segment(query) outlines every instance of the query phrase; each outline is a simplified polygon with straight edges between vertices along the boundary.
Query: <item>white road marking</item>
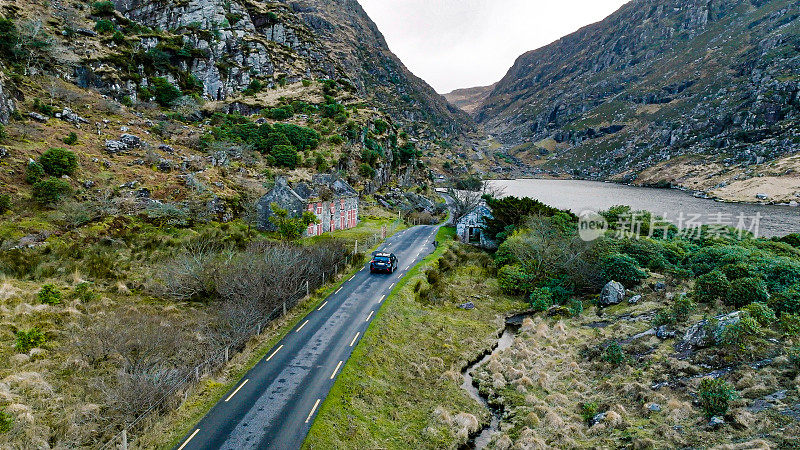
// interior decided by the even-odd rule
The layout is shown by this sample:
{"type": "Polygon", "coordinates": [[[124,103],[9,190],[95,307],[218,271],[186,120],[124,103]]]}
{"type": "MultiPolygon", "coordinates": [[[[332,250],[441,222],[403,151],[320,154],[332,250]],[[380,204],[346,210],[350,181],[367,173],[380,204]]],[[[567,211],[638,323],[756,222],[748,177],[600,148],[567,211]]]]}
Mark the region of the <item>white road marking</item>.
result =
{"type": "Polygon", "coordinates": [[[355,276],[354,274],[348,281],[352,281],[355,276]]]}
{"type": "Polygon", "coordinates": [[[379,300],[379,302],[383,301],[385,297],[385,295],[383,295],[379,300]]]}
{"type": "Polygon", "coordinates": [[[305,423],[309,423],[310,420],[314,413],[320,402],[320,399],[317,399],[306,420],[305,423]]]}
{"type": "Polygon", "coordinates": [[[408,266],[403,270],[407,271],[410,267],[410,264],[409,266],[408,266]]]}
{"type": "Polygon", "coordinates": [[[335,294],[342,290],[343,286],[342,286],[336,290],[335,293],[335,294]]]}
{"type": "Polygon", "coordinates": [[[352,347],[358,338],[360,334],[360,332],[357,332],[350,344],[349,346],[352,347]]]}
{"type": "Polygon", "coordinates": [[[296,332],[299,332],[309,321],[310,320],[306,320],[299,328],[297,328],[296,332]]]}
{"type": "Polygon", "coordinates": [[[183,450],[186,445],[191,441],[200,430],[199,429],[199,428],[195,430],[178,449],[179,450],[183,450]]]}
{"type": "Polygon", "coordinates": [[[368,322],[371,318],[374,313],[374,309],[373,312],[372,310],[365,321],[368,322]]]}
{"type": "Polygon", "coordinates": [[[318,309],[319,312],[328,302],[329,301],[325,301],[318,309]]]}
{"type": "Polygon", "coordinates": [[[239,386],[239,387],[230,394],[225,400],[225,402],[227,402],[232,399],[235,395],[249,380],[250,379],[245,379],[239,386]]]}
{"type": "Polygon", "coordinates": [[[336,374],[343,363],[343,361],[339,361],[331,376],[330,377],[331,380],[333,380],[336,374]]]}
{"type": "Polygon", "coordinates": [[[394,283],[393,282],[390,286],[390,289],[396,284],[394,283]]]}
{"type": "Polygon", "coordinates": [[[284,345],[280,345],[265,361],[270,361],[280,349],[282,349],[284,345]]]}

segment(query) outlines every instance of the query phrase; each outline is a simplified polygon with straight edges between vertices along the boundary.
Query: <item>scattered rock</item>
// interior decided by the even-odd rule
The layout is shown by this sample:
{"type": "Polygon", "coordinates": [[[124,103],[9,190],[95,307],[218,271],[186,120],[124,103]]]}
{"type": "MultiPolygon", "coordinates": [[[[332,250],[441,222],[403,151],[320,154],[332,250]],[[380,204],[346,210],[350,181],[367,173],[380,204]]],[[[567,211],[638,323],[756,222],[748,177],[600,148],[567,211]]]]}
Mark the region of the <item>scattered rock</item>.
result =
{"type": "Polygon", "coordinates": [[[636,295],[628,299],[628,303],[631,304],[636,304],[641,300],[642,296],[640,295],[636,295]]]}
{"type": "Polygon", "coordinates": [[[680,352],[691,351],[713,345],[719,337],[721,330],[730,325],[737,323],[740,319],[740,312],[738,311],[729,314],[717,316],[713,320],[717,322],[717,327],[712,327],[708,320],[703,320],[690,327],[686,332],[682,340],[676,345],[676,349],[680,352]]]}
{"type": "Polygon", "coordinates": [[[602,413],[597,414],[590,420],[590,425],[593,426],[605,420],[606,414],[605,412],[602,413]]]}
{"type": "Polygon", "coordinates": [[[662,408],[658,403],[649,403],[651,404],[647,405],[647,409],[652,412],[659,412],[663,409],[662,408]]]}
{"type": "Polygon", "coordinates": [[[82,184],[84,188],[89,189],[95,186],[96,184],[94,181],[90,180],[85,180],[82,184]]]}
{"type": "Polygon", "coordinates": [[[662,282],[659,281],[652,285],[652,289],[655,291],[662,291],[666,289],[666,284],[662,282]]]}
{"type": "Polygon", "coordinates": [[[668,326],[666,325],[662,325],[657,328],[655,333],[658,338],[663,340],[674,337],[676,335],[676,331],[674,330],[670,330],[668,326]]]}
{"type": "Polygon", "coordinates": [[[625,292],[624,286],[620,283],[612,280],[605,285],[602,290],[600,295],[599,302],[599,306],[608,306],[618,304],[624,300],[625,292]]]}
{"type": "Polygon", "coordinates": [[[459,309],[471,310],[475,308],[475,307],[474,303],[470,301],[459,305],[458,306],[459,309]]]}
{"type": "Polygon", "coordinates": [[[121,141],[117,140],[105,140],[105,147],[106,151],[110,154],[117,154],[125,152],[128,148],[127,144],[121,141]]]}
{"type": "Polygon", "coordinates": [[[9,151],[7,148],[1,147],[0,148],[0,160],[9,156],[9,151]]]}
{"type": "Polygon", "coordinates": [[[95,31],[83,28],[79,28],[74,31],[77,33],[86,36],[91,37],[95,37],[98,35],[95,31]]]}
{"type": "Polygon", "coordinates": [[[719,416],[715,416],[710,419],[708,426],[712,428],[716,428],[720,427],[725,424],[725,421],[723,417],[719,416]]]}
{"type": "Polygon", "coordinates": [[[151,192],[146,188],[141,188],[136,191],[136,197],[141,198],[150,198],[151,194],[151,192]]]}
{"type": "Polygon", "coordinates": [[[164,151],[168,153],[174,153],[174,148],[166,144],[160,144],[158,148],[163,151],[164,151]]]}
{"type": "Polygon", "coordinates": [[[119,186],[120,188],[125,189],[134,189],[138,183],[136,180],[132,180],[134,181],[127,182],[119,186]]]}
{"type": "Polygon", "coordinates": [[[137,136],[130,134],[125,133],[120,136],[120,141],[126,144],[129,148],[133,148],[140,147],[142,143],[141,139],[137,136]]]}
{"type": "Polygon", "coordinates": [[[56,114],[56,118],[60,118],[62,120],[75,124],[82,123],[86,124],[90,122],[89,121],[81,117],[77,114],[71,109],[66,106],[62,111],[56,114]]]}
{"type": "Polygon", "coordinates": [[[31,118],[41,123],[46,123],[49,119],[45,116],[36,112],[29,112],[27,115],[31,118]]]}
{"type": "Polygon", "coordinates": [[[172,169],[172,164],[169,160],[162,158],[161,158],[157,164],[157,168],[160,172],[164,172],[166,173],[171,171],[172,169]]]}
{"type": "Polygon", "coordinates": [[[760,200],[768,200],[769,198],[770,197],[766,194],[762,193],[757,193],[755,197],[760,200]]]}
{"type": "Polygon", "coordinates": [[[566,307],[560,305],[556,305],[547,310],[547,316],[552,317],[570,317],[572,314],[570,310],[566,307]]]}

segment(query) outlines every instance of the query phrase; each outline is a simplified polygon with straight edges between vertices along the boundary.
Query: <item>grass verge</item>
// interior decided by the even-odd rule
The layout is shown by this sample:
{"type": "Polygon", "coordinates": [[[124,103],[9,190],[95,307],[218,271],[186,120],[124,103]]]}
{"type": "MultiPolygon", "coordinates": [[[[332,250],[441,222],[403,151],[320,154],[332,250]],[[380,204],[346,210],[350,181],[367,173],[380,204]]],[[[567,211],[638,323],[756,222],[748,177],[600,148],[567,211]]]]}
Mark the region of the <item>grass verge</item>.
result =
{"type": "Polygon", "coordinates": [[[439,247],[407,274],[388,298],[348,361],[320,410],[303,447],[309,449],[341,448],[345,442],[347,448],[453,448],[466,442],[469,433],[488,421],[489,412],[471,398],[459,387],[462,382],[461,370],[496,341],[503,315],[525,305],[500,294],[495,282],[486,273],[480,262],[486,255],[453,241],[454,228],[441,228],[437,237],[439,247]],[[427,282],[426,269],[440,270],[439,259],[444,257],[456,262],[436,288],[436,301],[423,303],[417,300],[417,293],[427,282]],[[470,311],[458,309],[457,304],[472,300],[478,307],[470,311]]]}

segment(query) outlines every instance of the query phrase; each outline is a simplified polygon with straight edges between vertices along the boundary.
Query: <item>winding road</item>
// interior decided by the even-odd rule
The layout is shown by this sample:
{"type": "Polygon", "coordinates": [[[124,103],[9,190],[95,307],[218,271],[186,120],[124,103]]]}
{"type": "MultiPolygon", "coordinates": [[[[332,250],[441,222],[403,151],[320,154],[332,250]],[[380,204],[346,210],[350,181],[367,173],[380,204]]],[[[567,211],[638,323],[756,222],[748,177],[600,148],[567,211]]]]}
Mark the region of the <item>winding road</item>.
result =
{"type": "Polygon", "coordinates": [[[385,241],[378,249],[395,253],[398,258],[398,268],[394,274],[370,274],[368,266],[364,267],[321,303],[319,307],[305,317],[254,367],[242,378],[176,446],[177,450],[211,449],[299,449],[317,413],[338,375],[386,297],[408,270],[433,251],[434,241],[438,226],[417,226],[396,234],[385,241]]]}

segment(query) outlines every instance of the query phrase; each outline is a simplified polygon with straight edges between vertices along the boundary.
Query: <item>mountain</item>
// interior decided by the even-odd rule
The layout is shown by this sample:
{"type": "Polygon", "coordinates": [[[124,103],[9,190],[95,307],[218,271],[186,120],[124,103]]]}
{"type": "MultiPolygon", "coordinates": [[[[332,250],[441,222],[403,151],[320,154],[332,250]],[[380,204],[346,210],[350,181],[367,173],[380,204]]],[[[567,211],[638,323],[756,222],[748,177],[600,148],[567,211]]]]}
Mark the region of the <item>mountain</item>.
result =
{"type": "Polygon", "coordinates": [[[449,103],[454,106],[469,114],[474,114],[486,100],[497,84],[496,83],[489,86],[485,86],[461,89],[458,89],[443,95],[449,103]]]}
{"type": "MultiPolygon", "coordinates": [[[[649,169],[644,178],[653,183],[677,183],[711,177],[715,185],[697,182],[699,189],[711,189],[737,181],[729,175],[752,177],[753,165],[780,161],[800,150],[800,3],[792,0],[633,0],[603,21],[588,26],[549,45],[520,56],[474,115],[477,122],[500,142],[512,156],[541,169],[587,178],[632,180],[649,169]],[[692,165],[705,166],[693,176],[692,165]]],[[[800,195],[800,182],[790,184],[800,195]]]]}

